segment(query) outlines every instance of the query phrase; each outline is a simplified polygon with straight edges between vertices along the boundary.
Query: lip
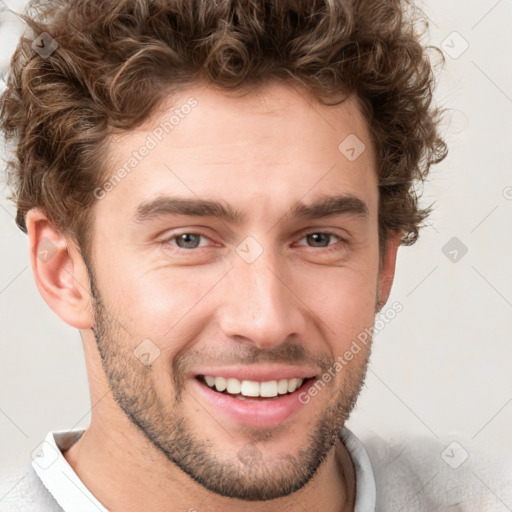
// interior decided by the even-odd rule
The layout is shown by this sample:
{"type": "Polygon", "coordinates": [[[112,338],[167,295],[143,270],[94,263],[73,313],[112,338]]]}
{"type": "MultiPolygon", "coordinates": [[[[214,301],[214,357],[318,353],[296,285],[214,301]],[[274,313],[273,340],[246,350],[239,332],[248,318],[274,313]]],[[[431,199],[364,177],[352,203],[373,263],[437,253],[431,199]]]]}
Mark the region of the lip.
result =
{"type": "Polygon", "coordinates": [[[307,379],[312,378],[320,373],[319,369],[310,367],[295,367],[273,364],[275,365],[253,367],[249,366],[239,367],[241,366],[231,366],[215,368],[216,367],[205,367],[195,371],[192,377],[196,378],[201,375],[208,376],[230,378],[235,378],[239,380],[250,380],[260,382],[265,382],[275,380],[296,378],[307,379]]]}
{"type": "MultiPolygon", "coordinates": [[[[278,396],[272,399],[260,400],[241,400],[227,394],[220,393],[213,390],[196,378],[191,378],[191,384],[195,393],[205,405],[206,410],[211,411],[213,417],[224,417],[239,426],[262,428],[272,427],[282,423],[293,415],[299,412],[304,405],[299,400],[299,395],[309,389],[314,383],[314,379],[307,380],[299,389],[292,393],[278,396]]],[[[218,376],[239,378],[235,375],[222,374],[214,376],[218,376]]],[[[248,380],[246,372],[243,376],[248,380]]],[[[260,381],[267,380],[267,376],[260,381]]],[[[269,380],[278,380],[271,377],[269,380]]],[[[255,378],[251,380],[260,380],[255,378]]],[[[297,376],[296,372],[293,376],[297,376]]]]}

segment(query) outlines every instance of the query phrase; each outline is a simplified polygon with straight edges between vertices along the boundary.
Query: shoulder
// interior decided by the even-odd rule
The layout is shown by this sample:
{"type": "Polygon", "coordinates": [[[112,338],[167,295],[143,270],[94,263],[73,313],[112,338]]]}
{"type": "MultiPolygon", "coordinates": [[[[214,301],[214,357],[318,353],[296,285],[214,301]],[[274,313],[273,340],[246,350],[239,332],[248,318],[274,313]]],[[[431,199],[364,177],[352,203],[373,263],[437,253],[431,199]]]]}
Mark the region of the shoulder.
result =
{"type": "Polygon", "coordinates": [[[0,481],[0,512],[62,512],[61,508],[43,484],[30,464],[24,468],[13,471],[7,478],[0,481]]]}
{"type": "Polygon", "coordinates": [[[402,510],[412,512],[456,511],[461,512],[490,512],[508,510],[512,507],[512,460],[495,453],[487,453],[470,440],[461,436],[451,436],[440,439],[424,437],[406,437],[395,434],[384,439],[375,435],[361,438],[368,453],[374,473],[377,493],[377,512],[382,512],[402,510]]]}

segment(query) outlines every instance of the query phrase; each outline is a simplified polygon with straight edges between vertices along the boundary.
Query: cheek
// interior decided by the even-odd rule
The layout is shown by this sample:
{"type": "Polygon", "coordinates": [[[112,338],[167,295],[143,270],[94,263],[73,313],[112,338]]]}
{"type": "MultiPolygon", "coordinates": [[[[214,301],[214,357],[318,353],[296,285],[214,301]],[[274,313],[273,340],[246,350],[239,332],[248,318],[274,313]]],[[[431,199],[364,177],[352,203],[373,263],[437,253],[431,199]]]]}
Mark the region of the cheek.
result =
{"type": "Polygon", "coordinates": [[[198,275],[197,271],[182,271],[152,271],[145,274],[134,272],[127,278],[120,280],[113,291],[119,314],[131,338],[143,339],[148,338],[154,341],[162,351],[171,356],[180,350],[196,337],[201,328],[203,328],[208,306],[208,293],[219,279],[216,273],[198,275]]]}
{"type": "Polygon", "coordinates": [[[344,351],[346,346],[362,332],[373,324],[375,316],[377,285],[377,275],[366,274],[350,269],[337,269],[337,273],[332,273],[329,278],[321,281],[317,280],[314,286],[309,286],[311,307],[327,326],[326,334],[331,341],[332,351],[338,353],[344,351]]]}

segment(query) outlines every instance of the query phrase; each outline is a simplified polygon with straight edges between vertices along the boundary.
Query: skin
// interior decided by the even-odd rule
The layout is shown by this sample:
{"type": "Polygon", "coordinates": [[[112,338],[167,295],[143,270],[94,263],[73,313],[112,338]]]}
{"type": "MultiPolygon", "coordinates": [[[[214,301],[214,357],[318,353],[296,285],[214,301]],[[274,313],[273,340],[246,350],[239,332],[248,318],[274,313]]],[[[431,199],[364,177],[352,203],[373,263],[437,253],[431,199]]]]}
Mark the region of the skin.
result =
{"type": "Polygon", "coordinates": [[[310,510],[353,511],[355,495],[354,466],[337,433],[350,414],[364,381],[370,350],[370,343],[314,398],[277,426],[245,426],[217,411],[197,390],[194,372],[206,365],[269,368],[288,366],[311,369],[319,376],[349,347],[358,334],[373,325],[377,309],[387,301],[393,281],[399,234],[390,237],[380,261],[378,238],[378,194],[375,155],[367,125],[353,96],[335,107],[324,106],[289,84],[269,84],[257,93],[240,97],[203,86],[192,87],[169,99],[142,127],[110,140],[107,177],[122,165],[167,115],[193,95],[199,105],[138,164],[136,168],[94,205],[93,244],[89,261],[85,261],[72,238],[58,231],[39,208],[29,211],[27,222],[35,280],[43,297],[60,318],[81,331],[93,406],[90,427],[64,455],[83,482],[106,508],[115,511],[239,511],[310,510]],[[245,213],[246,221],[238,224],[212,216],[161,215],[143,222],[134,219],[138,205],[163,195],[220,200],[245,213]],[[318,219],[298,219],[285,216],[297,200],[308,204],[324,196],[352,194],[367,204],[368,216],[339,215],[318,219]],[[349,161],[337,147],[350,134],[356,134],[367,148],[355,161],[349,161]],[[134,356],[134,350],[146,338],[161,352],[149,367],[134,356]],[[264,251],[249,264],[235,250],[250,235],[264,251]],[[202,234],[198,248],[180,248],[176,235],[187,233],[202,234]],[[55,245],[55,255],[43,263],[36,255],[44,237],[55,245]],[[251,463],[239,456],[244,448],[255,455],[251,463]],[[335,235],[317,239],[305,235],[327,231],[335,235]]]}

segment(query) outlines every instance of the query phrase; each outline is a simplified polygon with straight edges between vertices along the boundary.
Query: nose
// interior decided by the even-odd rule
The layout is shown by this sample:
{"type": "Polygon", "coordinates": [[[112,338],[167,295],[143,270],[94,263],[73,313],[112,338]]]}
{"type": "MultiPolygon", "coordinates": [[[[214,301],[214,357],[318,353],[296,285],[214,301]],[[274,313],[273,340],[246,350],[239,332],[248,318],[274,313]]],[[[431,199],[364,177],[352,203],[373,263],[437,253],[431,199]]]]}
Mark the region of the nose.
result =
{"type": "Polygon", "coordinates": [[[233,267],[223,284],[222,295],[224,299],[218,311],[220,326],[223,334],[231,339],[251,343],[261,349],[270,349],[292,339],[303,339],[308,309],[301,297],[292,271],[269,250],[265,250],[252,264],[235,255],[233,267]]]}

